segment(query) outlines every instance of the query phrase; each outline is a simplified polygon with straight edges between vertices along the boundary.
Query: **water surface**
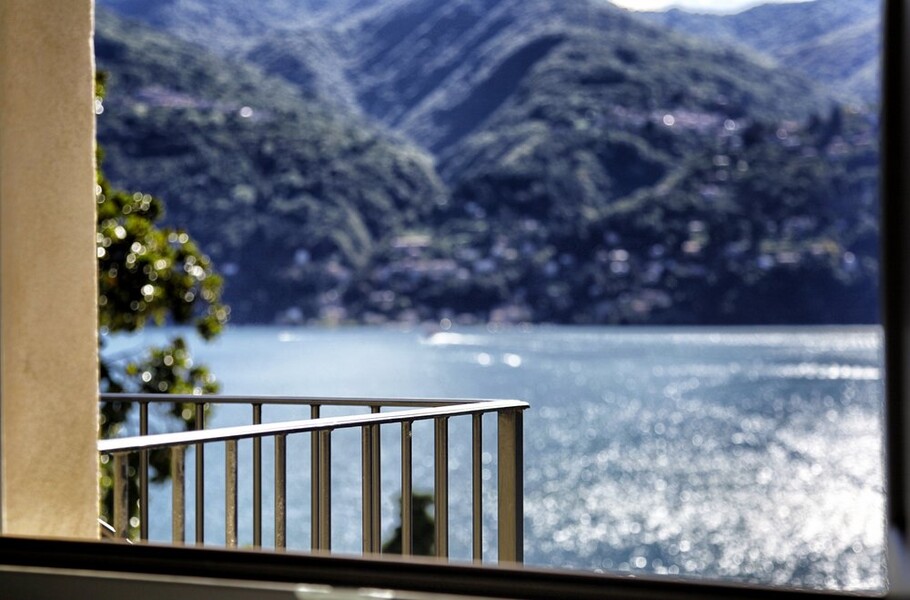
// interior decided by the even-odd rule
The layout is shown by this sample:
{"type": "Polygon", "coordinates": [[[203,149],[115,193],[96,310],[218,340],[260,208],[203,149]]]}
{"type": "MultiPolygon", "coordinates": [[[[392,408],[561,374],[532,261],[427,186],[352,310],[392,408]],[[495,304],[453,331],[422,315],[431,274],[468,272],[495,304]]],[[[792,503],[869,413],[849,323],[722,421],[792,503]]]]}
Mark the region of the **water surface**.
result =
{"type": "MultiPolygon", "coordinates": [[[[691,329],[548,327],[500,330],[473,328],[434,332],[370,328],[327,329],[235,326],[213,344],[193,343],[195,355],[217,373],[227,394],[518,398],[532,404],[525,418],[525,554],[527,563],[580,569],[720,578],[742,581],[844,589],[882,589],[883,513],[881,337],[879,328],[691,329]]],[[[357,554],[360,547],[360,442],[357,432],[337,432],[333,444],[333,549],[357,554]]],[[[450,426],[451,554],[466,559],[470,556],[470,419],[455,419],[450,426]]],[[[289,544],[301,548],[309,547],[309,441],[305,435],[289,441],[289,544]]],[[[383,532],[388,537],[397,523],[399,430],[392,426],[383,432],[383,532]]],[[[220,447],[207,452],[207,539],[223,540],[223,466],[220,447]]],[[[495,418],[485,418],[485,556],[495,559],[495,418]]],[[[415,425],[415,488],[432,491],[432,426],[426,423],[415,425]]],[[[218,408],[209,426],[249,423],[249,408],[218,408]]],[[[110,348],[118,352],[172,332],[155,331],[137,339],[116,338],[110,348]]],[[[307,408],[266,408],[265,420],[307,417],[307,408]]],[[[167,484],[153,494],[153,509],[169,510],[167,484]]],[[[241,488],[241,516],[250,512],[251,490],[241,488]]],[[[241,521],[241,544],[252,543],[251,523],[241,521]]],[[[159,520],[152,535],[167,540],[170,524],[159,520]]],[[[265,515],[265,541],[271,541],[270,515],[265,515]]],[[[264,483],[266,502],[271,502],[271,478],[264,483]]],[[[241,465],[241,483],[249,474],[249,463],[241,465]]],[[[248,462],[249,448],[242,443],[241,454],[248,462]]]]}

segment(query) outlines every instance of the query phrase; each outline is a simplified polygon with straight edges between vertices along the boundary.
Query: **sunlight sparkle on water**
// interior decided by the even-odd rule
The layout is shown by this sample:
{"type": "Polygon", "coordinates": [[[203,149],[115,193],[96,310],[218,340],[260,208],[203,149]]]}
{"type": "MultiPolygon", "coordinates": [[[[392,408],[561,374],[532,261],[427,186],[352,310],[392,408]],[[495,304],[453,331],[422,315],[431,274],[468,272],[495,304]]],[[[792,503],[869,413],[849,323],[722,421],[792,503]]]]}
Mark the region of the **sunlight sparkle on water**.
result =
{"type": "Polygon", "coordinates": [[[502,357],[502,362],[508,366],[515,368],[520,367],[522,363],[522,357],[516,354],[510,353],[505,353],[502,357]]]}
{"type": "MultiPolygon", "coordinates": [[[[525,557],[528,564],[641,574],[661,574],[847,590],[883,590],[884,520],[880,332],[877,328],[781,329],[530,328],[512,329],[460,328],[433,334],[379,329],[237,328],[213,346],[198,345],[198,357],[222,377],[226,394],[519,398],[531,404],[525,415],[525,557]]],[[[455,558],[470,559],[470,521],[470,424],[452,418],[450,434],[450,551],[455,558]]],[[[383,532],[386,539],[396,525],[398,479],[399,445],[398,435],[383,436],[383,532]]],[[[484,426],[484,540],[495,540],[496,426],[484,426]]],[[[332,548],[356,553],[360,546],[359,516],[349,512],[354,504],[339,501],[332,548]]],[[[422,433],[415,425],[415,481],[432,490],[432,430],[422,433]]],[[[290,547],[308,548],[308,504],[289,504],[290,547]]],[[[359,469],[343,469],[333,469],[333,497],[359,498],[359,469]]],[[[248,424],[248,411],[219,407],[212,413],[212,427],[248,424]]],[[[216,505],[207,513],[207,536],[217,540],[224,517],[216,505]]],[[[307,468],[288,480],[290,496],[308,494],[307,468]]],[[[213,473],[219,473],[218,452],[206,452],[213,473]]],[[[241,523],[240,542],[251,543],[249,524],[241,523]]],[[[337,437],[338,450],[359,442],[337,437]]],[[[486,559],[496,558],[494,543],[487,545],[486,559]]],[[[166,527],[152,536],[167,540],[170,533],[166,527]]],[[[159,502],[167,502],[169,489],[161,489],[159,502]]],[[[242,490],[241,508],[253,500],[242,490]]]]}

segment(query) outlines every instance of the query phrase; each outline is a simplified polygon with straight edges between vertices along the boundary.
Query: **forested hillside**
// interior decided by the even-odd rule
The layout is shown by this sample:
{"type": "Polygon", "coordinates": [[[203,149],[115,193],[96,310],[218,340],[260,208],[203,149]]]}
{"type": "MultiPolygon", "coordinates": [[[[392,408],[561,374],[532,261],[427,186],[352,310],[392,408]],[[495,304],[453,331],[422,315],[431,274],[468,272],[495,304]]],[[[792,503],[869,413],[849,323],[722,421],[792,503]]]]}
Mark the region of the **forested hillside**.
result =
{"type": "MultiPolygon", "coordinates": [[[[227,271],[226,296],[241,321],[308,320],[495,320],[579,323],[764,323],[867,322],[876,319],[877,237],[877,123],[873,112],[835,103],[838,96],[795,69],[776,66],[747,48],[689,38],[597,0],[348,0],[340,2],[269,0],[263,9],[217,10],[214,0],[174,0],[153,5],[125,0],[105,0],[106,4],[162,29],[157,31],[99,13],[99,64],[111,72],[111,94],[98,126],[113,180],[164,196],[172,220],[190,227],[227,271]]],[[[785,47],[824,43],[833,28],[864,27],[845,18],[825,21],[785,47]]]]}
{"type": "Polygon", "coordinates": [[[113,182],[131,189],[140,189],[164,197],[170,222],[189,228],[226,273],[229,284],[227,296],[240,320],[271,321],[292,297],[304,299],[333,288],[331,283],[366,263],[380,240],[416,224],[424,224],[436,204],[445,202],[448,194],[433,170],[432,159],[418,149],[328,105],[304,99],[297,90],[283,82],[267,78],[253,68],[220,59],[199,48],[99,12],[96,34],[98,67],[110,73],[109,94],[99,119],[99,140],[106,150],[105,168],[113,182]]]}
{"type": "Polygon", "coordinates": [[[829,87],[830,91],[841,99],[876,103],[880,94],[878,82],[881,41],[879,33],[881,2],[877,0],[816,0],[791,4],[764,5],[733,15],[692,14],[679,10],[646,14],[647,19],[702,38],[742,45],[776,60],[783,66],[802,73],[829,87]]]}
{"type": "MultiPolygon", "coordinates": [[[[448,0],[411,0],[392,3],[344,23],[336,29],[335,54],[318,54],[321,61],[341,55],[348,68],[350,82],[365,113],[401,131],[432,151],[440,152],[514,105],[535,102],[537,106],[518,108],[526,114],[544,101],[548,107],[564,112],[622,104],[642,110],[675,106],[697,109],[708,108],[760,117],[803,117],[822,100],[806,79],[761,67],[746,56],[726,48],[720,50],[654,28],[605,3],[596,1],[566,2],[558,0],[448,0]]],[[[294,33],[287,32],[278,38],[264,42],[250,56],[268,71],[294,81],[299,72],[294,65],[314,61],[311,44],[293,43],[294,33]]],[[[570,115],[564,114],[544,114],[540,120],[560,126],[570,115]]],[[[311,39],[311,30],[303,31],[300,40],[311,39]]]]}
{"type": "Polygon", "coordinates": [[[313,24],[323,18],[334,18],[356,8],[359,4],[371,4],[377,0],[258,0],[254,2],[238,0],[158,0],[151,2],[145,0],[99,0],[98,5],[108,8],[125,17],[146,23],[159,30],[168,32],[186,41],[197,43],[225,54],[236,54],[259,37],[284,28],[298,28],[313,24]]]}

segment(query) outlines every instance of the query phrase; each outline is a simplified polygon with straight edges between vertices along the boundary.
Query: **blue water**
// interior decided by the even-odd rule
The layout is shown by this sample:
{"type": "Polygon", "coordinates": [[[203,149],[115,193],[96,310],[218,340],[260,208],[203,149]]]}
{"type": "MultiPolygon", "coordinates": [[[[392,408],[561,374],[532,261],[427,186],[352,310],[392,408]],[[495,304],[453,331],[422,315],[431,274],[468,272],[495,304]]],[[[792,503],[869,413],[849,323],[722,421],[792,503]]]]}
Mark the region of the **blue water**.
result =
{"type": "MultiPolygon", "coordinates": [[[[195,357],[213,368],[227,394],[518,398],[532,404],[525,418],[525,556],[530,564],[618,572],[691,576],[836,589],[883,589],[883,547],[884,521],[880,332],[878,328],[733,329],[539,328],[492,330],[480,327],[433,333],[379,328],[324,329],[235,326],[214,343],[192,342],[195,357]]],[[[360,552],[360,442],[357,432],[337,432],[333,439],[333,549],[343,552],[360,552]]],[[[470,420],[453,420],[450,430],[452,555],[466,560],[470,554],[470,420]]],[[[299,435],[289,441],[289,545],[304,549],[309,547],[309,439],[299,435]]],[[[387,537],[397,524],[399,430],[394,426],[383,432],[383,532],[387,537]]],[[[223,464],[219,447],[207,452],[206,538],[216,544],[223,539],[223,464]]],[[[495,418],[485,422],[485,557],[495,559],[495,418]]],[[[430,424],[417,424],[415,431],[415,488],[432,490],[432,433],[430,424]]],[[[249,422],[249,408],[218,408],[208,422],[211,427],[249,422]]],[[[110,351],[121,352],[175,332],[161,330],[111,341],[110,351]]],[[[169,485],[154,489],[151,514],[169,515],[169,485]]],[[[306,409],[266,409],[266,421],[307,417],[306,409]]],[[[170,539],[167,517],[152,524],[154,538],[170,539]]],[[[241,444],[241,482],[248,481],[250,448],[241,444]]],[[[250,513],[251,490],[241,488],[241,515],[250,513]]],[[[252,542],[251,523],[242,521],[241,545],[252,542]]],[[[271,542],[270,514],[265,516],[264,539],[271,542]]],[[[271,479],[264,483],[266,505],[271,502],[271,479]]],[[[268,440],[263,454],[272,456],[268,440]]]]}

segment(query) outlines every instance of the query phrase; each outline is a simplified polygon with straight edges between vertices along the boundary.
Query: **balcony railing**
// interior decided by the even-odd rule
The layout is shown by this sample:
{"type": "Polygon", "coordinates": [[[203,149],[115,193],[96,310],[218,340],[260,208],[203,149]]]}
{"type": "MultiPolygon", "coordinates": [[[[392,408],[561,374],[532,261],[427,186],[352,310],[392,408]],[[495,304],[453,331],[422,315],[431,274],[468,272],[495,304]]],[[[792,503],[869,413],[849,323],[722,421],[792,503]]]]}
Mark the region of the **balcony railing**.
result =
{"type": "Polygon", "coordinates": [[[362,549],[364,554],[381,552],[381,508],[380,427],[399,425],[401,437],[401,513],[402,555],[413,554],[412,425],[419,421],[434,421],[434,539],[436,556],[448,559],[449,523],[448,424],[452,417],[472,418],[472,555],[475,562],[483,561],[483,531],[482,416],[497,413],[498,485],[497,489],[498,553],[499,562],[523,562],[523,412],[529,405],[515,400],[333,398],[103,394],[100,401],[139,404],[139,436],[102,440],[97,444],[103,461],[113,460],[113,527],[116,537],[126,538],[129,531],[129,455],[138,455],[139,539],[149,539],[149,451],[160,449],[170,450],[172,487],[171,536],[175,543],[185,542],[186,504],[185,460],[187,447],[195,450],[195,542],[204,544],[205,480],[205,447],[217,443],[225,444],[225,543],[230,547],[238,545],[238,441],[252,439],[252,501],[253,546],[262,547],[263,437],[274,439],[274,548],[283,550],[287,543],[287,437],[307,433],[310,438],[311,487],[310,492],[311,550],[331,551],[332,507],[331,459],[333,430],[361,429],[362,549]],[[195,411],[195,431],[148,435],[150,404],[193,404],[195,411]],[[205,429],[206,405],[249,405],[252,413],[251,425],[205,429]],[[272,423],[262,423],[264,405],[309,406],[310,419],[272,423]],[[342,416],[322,416],[322,407],[370,408],[371,413],[342,416]]]}

